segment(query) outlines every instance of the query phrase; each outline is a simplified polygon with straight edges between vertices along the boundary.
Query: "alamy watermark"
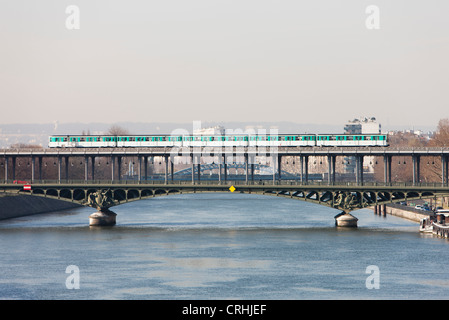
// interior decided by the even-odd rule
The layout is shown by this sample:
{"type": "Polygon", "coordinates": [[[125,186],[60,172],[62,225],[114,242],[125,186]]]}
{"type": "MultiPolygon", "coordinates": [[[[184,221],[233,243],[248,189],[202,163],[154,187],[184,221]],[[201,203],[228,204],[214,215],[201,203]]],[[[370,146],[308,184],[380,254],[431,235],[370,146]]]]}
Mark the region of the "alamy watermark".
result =
{"type": "Polygon", "coordinates": [[[272,160],[278,156],[279,133],[277,128],[263,129],[245,128],[213,130],[217,128],[202,128],[201,121],[194,121],[192,133],[182,128],[175,129],[170,133],[170,138],[173,142],[173,146],[170,151],[170,158],[174,163],[191,164],[200,164],[200,159],[203,164],[241,163],[256,164],[264,164],[275,161],[272,160]],[[173,160],[177,157],[177,161],[173,160]]]}
{"type": "Polygon", "coordinates": [[[366,278],[365,285],[367,289],[380,289],[380,270],[378,266],[374,265],[370,265],[366,267],[365,273],[370,275],[366,278]]]}
{"type": "Polygon", "coordinates": [[[372,30],[376,30],[380,29],[380,10],[378,6],[374,5],[370,5],[365,9],[365,13],[368,14],[368,15],[365,21],[365,25],[367,29],[372,30]]]}
{"type": "Polygon", "coordinates": [[[80,289],[80,271],[78,266],[74,265],[70,265],[66,267],[65,273],[70,274],[66,279],[65,284],[67,289],[80,289]]]}
{"type": "Polygon", "coordinates": [[[65,25],[68,30],[79,30],[80,28],[80,10],[78,6],[76,5],[69,5],[68,7],[67,5],[65,12],[68,16],[67,16],[65,21],[65,25]]]}

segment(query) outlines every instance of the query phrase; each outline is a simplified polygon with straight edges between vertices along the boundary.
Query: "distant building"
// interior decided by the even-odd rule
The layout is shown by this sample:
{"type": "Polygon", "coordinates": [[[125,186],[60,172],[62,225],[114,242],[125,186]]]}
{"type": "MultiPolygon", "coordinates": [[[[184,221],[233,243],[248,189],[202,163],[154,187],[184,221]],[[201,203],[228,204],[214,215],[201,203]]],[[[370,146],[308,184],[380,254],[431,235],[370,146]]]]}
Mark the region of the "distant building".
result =
{"type": "Polygon", "coordinates": [[[348,121],[344,127],[345,133],[350,134],[380,134],[381,132],[381,124],[377,122],[376,118],[373,117],[369,118],[363,117],[365,118],[357,118],[351,121],[348,121]]]}
{"type": "Polygon", "coordinates": [[[225,135],[225,128],[221,126],[216,126],[214,127],[204,128],[196,129],[193,131],[193,135],[201,135],[216,136],[220,136],[225,135]]]}
{"type": "MultiPolygon", "coordinates": [[[[361,117],[347,122],[344,128],[346,134],[381,134],[381,124],[377,122],[375,117],[366,118],[368,117],[361,117]]],[[[355,157],[345,157],[344,163],[345,165],[345,173],[354,173],[356,168],[355,161],[355,157]]],[[[367,166],[364,165],[364,172],[373,172],[374,170],[373,165],[374,161],[374,157],[365,157],[364,163],[371,163],[367,166]]]]}

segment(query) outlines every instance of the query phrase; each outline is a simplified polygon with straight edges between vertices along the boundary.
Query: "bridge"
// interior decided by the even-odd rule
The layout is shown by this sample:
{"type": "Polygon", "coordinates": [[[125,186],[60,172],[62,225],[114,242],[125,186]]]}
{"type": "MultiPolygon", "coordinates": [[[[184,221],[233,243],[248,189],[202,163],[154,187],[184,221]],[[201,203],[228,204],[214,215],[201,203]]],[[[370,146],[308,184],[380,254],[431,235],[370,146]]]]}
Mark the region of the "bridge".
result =
{"type": "Polygon", "coordinates": [[[75,159],[84,164],[84,180],[95,179],[95,158],[107,158],[110,164],[112,181],[121,179],[122,159],[132,157],[137,159],[138,181],[148,180],[148,163],[157,157],[162,158],[165,165],[164,181],[174,180],[174,168],[175,158],[179,157],[188,158],[192,183],[200,179],[201,166],[204,159],[206,164],[215,164],[218,168],[218,181],[227,180],[228,165],[239,163],[245,168],[245,181],[251,180],[254,176],[255,167],[260,164],[255,160],[259,157],[269,158],[272,164],[273,180],[282,180],[282,157],[291,157],[296,158],[295,164],[300,170],[300,180],[307,183],[309,179],[309,158],[318,156],[327,158],[328,169],[327,174],[329,184],[335,183],[336,157],[350,157],[355,164],[355,180],[362,185],[364,181],[363,164],[364,157],[375,156],[383,159],[384,171],[384,184],[392,183],[392,159],[397,156],[404,161],[406,157],[413,162],[413,184],[421,183],[420,164],[425,157],[441,158],[441,185],[448,185],[448,172],[449,148],[403,148],[381,147],[305,147],[253,148],[249,147],[219,148],[204,148],[72,148],[50,149],[8,149],[0,150],[0,166],[4,168],[3,181],[16,180],[15,172],[20,159],[31,159],[27,165],[31,167],[30,181],[43,180],[42,166],[46,158],[58,159],[53,163],[58,172],[58,181],[68,180],[70,164],[70,159],[75,159]]]}
{"type": "Polygon", "coordinates": [[[414,148],[366,147],[351,148],[335,147],[330,148],[316,147],[295,148],[295,147],[263,151],[251,148],[240,148],[209,150],[194,148],[179,150],[161,148],[103,149],[58,149],[6,150],[0,151],[1,164],[4,168],[4,178],[0,186],[0,192],[46,197],[73,202],[92,207],[105,214],[111,213],[110,208],[124,203],[163,195],[205,192],[236,192],[284,197],[320,204],[340,210],[347,214],[355,210],[368,207],[378,207],[387,203],[449,196],[448,177],[449,148],[414,148]],[[441,182],[426,184],[421,183],[420,174],[420,160],[425,157],[439,157],[441,161],[441,182]],[[380,183],[372,183],[364,181],[363,160],[366,156],[382,157],[384,166],[384,181],[380,183]],[[413,180],[409,183],[397,183],[392,181],[392,157],[410,158],[412,162],[413,180]],[[336,157],[352,157],[356,163],[355,181],[337,182],[335,178],[336,157]],[[316,182],[309,179],[309,158],[314,156],[327,157],[327,181],[316,182]],[[16,167],[19,159],[30,158],[31,173],[29,179],[30,190],[24,190],[23,185],[14,183],[16,167]],[[254,180],[254,171],[259,164],[254,160],[259,156],[271,157],[273,165],[272,180],[254,180]],[[123,180],[120,172],[122,159],[128,157],[137,157],[138,180],[123,180]],[[164,177],[163,181],[147,179],[148,162],[160,156],[165,165],[164,177]],[[111,179],[106,181],[95,180],[95,158],[108,158],[111,165],[111,179]],[[84,163],[84,180],[70,180],[68,173],[70,167],[69,158],[81,159],[84,163]],[[58,172],[58,178],[54,181],[44,180],[42,174],[42,163],[47,158],[57,159],[54,164],[58,172]],[[174,158],[184,157],[190,160],[191,167],[184,171],[184,176],[189,176],[188,180],[175,180],[174,158]],[[282,169],[282,157],[292,157],[300,172],[299,179],[292,180],[282,169]],[[244,179],[231,181],[227,175],[228,165],[237,164],[244,169],[244,179]],[[207,166],[219,171],[216,181],[201,180],[201,172],[207,166]],[[36,161],[37,159],[39,176],[36,177],[36,161]],[[208,159],[208,164],[201,163],[202,158],[208,159]],[[89,180],[89,163],[91,171],[89,180]]]}
{"type": "Polygon", "coordinates": [[[366,183],[362,186],[355,183],[349,183],[329,185],[325,184],[304,184],[297,181],[285,181],[274,183],[237,181],[222,183],[207,181],[198,182],[194,184],[187,182],[171,182],[167,183],[147,182],[136,183],[132,181],[125,183],[121,182],[114,183],[110,181],[93,181],[87,183],[83,181],[72,181],[68,183],[60,183],[56,181],[31,184],[29,189],[19,184],[4,184],[0,186],[0,190],[5,194],[23,194],[51,198],[75,203],[96,208],[100,212],[108,213],[111,207],[134,201],[168,195],[179,194],[209,192],[231,192],[263,195],[287,198],[309,202],[334,208],[346,213],[359,209],[370,207],[379,208],[383,205],[400,201],[409,201],[419,199],[425,199],[449,196],[449,187],[435,184],[421,184],[417,186],[398,183],[388,185],[373,183],[366,183]]]}

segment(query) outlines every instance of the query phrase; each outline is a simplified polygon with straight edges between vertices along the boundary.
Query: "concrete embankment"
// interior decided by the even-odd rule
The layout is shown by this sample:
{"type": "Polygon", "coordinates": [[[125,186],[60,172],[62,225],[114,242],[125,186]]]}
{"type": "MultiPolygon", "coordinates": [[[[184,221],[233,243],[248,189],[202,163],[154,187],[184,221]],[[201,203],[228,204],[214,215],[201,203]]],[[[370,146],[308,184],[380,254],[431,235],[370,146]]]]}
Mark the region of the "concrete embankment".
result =
{"type": "Polygon", "coordinates": [[[383,206],[384,207],[380,210],[379,211],[379,215],[381,210],[383,214],[388,214],[399,217],[407,219],[418,223],[424,218],[428,218],[430,214],[414,208],[413,207],[409,207],[397,204],[390,204],[383,206]],[[384,209],[385,213],[383,211],[384,209]]]}
{"type": "Polygon", "coordinates": [[[36,214],[45,213],[62,210],[80,207],[80,205],[78,204],[68,202],[54,199],[39,197],[24,195],[2,195],[0,198],[0,220],[36,214]]]}

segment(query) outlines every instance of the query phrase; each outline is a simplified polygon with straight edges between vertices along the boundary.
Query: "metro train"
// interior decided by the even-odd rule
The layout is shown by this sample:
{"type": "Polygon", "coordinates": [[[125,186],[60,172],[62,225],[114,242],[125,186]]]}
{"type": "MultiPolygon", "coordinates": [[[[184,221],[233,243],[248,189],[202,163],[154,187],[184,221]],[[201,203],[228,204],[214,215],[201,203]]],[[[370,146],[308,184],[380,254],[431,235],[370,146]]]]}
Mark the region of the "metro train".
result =
{"type": "Polygon", "coordinates": [[[109,148],[144,147],[306,147],[326,147],[330,146],[347,147],[388,146],[387,137],[385,134],[299,134],[263,135],[241,134],[239,135],[189,135],[183,136],[161,135],[128,135],[124,136],[104,135],[54,135],[49,137],[49,148],[100,148],[105,147],[109,148]]]}

